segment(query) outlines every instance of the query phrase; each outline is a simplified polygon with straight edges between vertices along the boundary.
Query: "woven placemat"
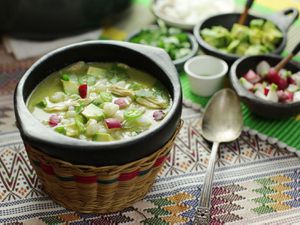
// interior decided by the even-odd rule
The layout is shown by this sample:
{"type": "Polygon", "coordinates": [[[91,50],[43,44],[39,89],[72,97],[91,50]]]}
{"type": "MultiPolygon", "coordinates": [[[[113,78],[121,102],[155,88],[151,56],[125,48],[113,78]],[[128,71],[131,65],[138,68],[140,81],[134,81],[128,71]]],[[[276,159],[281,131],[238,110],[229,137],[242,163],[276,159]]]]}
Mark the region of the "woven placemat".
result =
{"type": "MultiPolygon", "coordinates": [[[[191,224],[198,202],[204,177],[210,154],[210,146],[200,135],[201,131],[200,127],[201,115],[198,104],[188,104],[183,109],[183,115],[184,125],[179,134],[168,158],[148,195],[142,200],[136,203],[131,207],[116,213],[98,215],[94,214],[83,214],[65,209],[51,200],[43,191],[40,182],[30,164],[18,131],[0,132],[0,224],[50,225],[117,224],[153,224],[157,225],[180,224],[191,224]]],[[[234,142],[222,145],[220,149],[220,156],[217,162],[212,199],[212,219],[211,224],[251,224],[259,221],[259,224],[283,224],[300,223],[299,199],[300,195],[300,173],[299,169],[300,159],[294,154],[271,143],[266,139],[261,139],[259,135],[253,135],[245,129],[239,139],[234,142]]]]}

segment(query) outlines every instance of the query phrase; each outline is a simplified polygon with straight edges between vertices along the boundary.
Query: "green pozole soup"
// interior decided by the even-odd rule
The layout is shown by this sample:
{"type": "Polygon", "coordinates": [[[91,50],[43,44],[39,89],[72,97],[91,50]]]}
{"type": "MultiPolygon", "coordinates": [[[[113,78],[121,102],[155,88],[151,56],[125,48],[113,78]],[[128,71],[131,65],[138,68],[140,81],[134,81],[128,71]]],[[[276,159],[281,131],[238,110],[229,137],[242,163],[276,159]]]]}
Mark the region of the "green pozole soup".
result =
{"type": "Polygon", "coordinates": [[[117,63],[90,63],[78,62],[52,74],[39,84],[30,97],[27,104],[29,109],[35,117],[48,127],[61,134],[72,137],[84,140],[103,141],[111,141],[125,139],[135,136],[158,125],[165,117],[168,112],[172,102],[169,94],[164,86],[152,76],[123,64],[117,63]]]}

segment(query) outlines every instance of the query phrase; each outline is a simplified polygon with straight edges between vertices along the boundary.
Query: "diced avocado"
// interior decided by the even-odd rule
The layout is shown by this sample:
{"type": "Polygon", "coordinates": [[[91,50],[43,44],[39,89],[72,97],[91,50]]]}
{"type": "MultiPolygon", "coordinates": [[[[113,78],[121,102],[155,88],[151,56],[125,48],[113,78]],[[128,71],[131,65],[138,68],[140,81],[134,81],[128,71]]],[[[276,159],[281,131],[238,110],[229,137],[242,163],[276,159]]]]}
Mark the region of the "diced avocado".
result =
{"type": "Polygon", "coordinates": [[[260,19],[254,19],[250,21],[250,28],[260,28],[258,29],[262,28],[263,24],[264,26],[264,20],[260,19]]]}
{"type": "Polygon", "coordinates": [[[235,52],[236,49],[240,43],[240,41],[239,40],[235,40],[231,42],[227,48],[228,51],[231,52],[235,52]]]}
{"type": "Polygon", "coordinates": [[[98,132],[94,135],[93,140],[96,141],[104,141],[102,142],[108,141],[112,141],[114,140],[112,136],[110,135],[111,134],[98,132]]]}
{"type": "Polygon", "coordinates": [[[201,34],[204,40],[211,45],[217,48],[221,48],[227,45],[230,41],[230,36],[229,32],[226,28],[219,26],[215,26],[211,28],[213,29],[208,29],[206,28],[201,31],[201,34]]]}
{"type": "Polygon", "coordinates": [[[107,70],[103,69],[104,68],[92,67],[90,66],[88,69],[87,73],[88,75],[99,76],[104,76],[106,74],[107,70]]]}
{"type": "Polygon", "coordinates": [[[248,41],[249,31],[250,29],[246,26],[238,24],[234,24],[231,30],[231,35],[233,39],[237,39],[241,41],[239,42],[246,42],[248,41]]]}
{"type": "Polygon", "coordinates": [[[88,119],[94,119],[98,121],[104,118],[104,114],[102,110],[103,109],[101,109],[95,105],[91,103],[92,104],[90,104],[84,108],[84,110],[80,113],[88,119]]]}
{"type": "Polygon", "coordinates": [[[261,44],[262,33],[261,30],[254,28],[255,29],[251,29],[249,32],[249,40],[250,44],[261,44]]]}
{"type": "Polygon", "coordinates": [[[247,50],[249,46],[247,43],[242,43],[239,45],[238,46],[236,50],[236,54],[240,55],[244,55],[247,50]]]}
{"type": "Polygon", "coordinates": [[[61,80],[61,81],[63,85],[64,92],[67,94],[78,94],[78,90],[79,84],[73,81],[69,80],[70,81],[61,80]]]}

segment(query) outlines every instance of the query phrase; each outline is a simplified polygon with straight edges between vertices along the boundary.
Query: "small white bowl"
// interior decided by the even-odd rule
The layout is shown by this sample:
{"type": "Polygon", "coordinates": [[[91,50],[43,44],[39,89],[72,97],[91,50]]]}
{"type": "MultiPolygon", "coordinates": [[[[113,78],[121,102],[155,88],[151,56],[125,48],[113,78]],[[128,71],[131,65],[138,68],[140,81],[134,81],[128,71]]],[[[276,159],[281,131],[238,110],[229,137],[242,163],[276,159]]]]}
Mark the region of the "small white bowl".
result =
{"type": "Polygon", "coordinates": [[[184,64],[184,69],[188,77],[190,87],[193,93],[202,96],[210,96],[223,87],[224,79],[228,71],[228,66],[225,61],[215,57],[206,55],[200,55],[202,56],[197,56],[190,59],[184,64]]]}

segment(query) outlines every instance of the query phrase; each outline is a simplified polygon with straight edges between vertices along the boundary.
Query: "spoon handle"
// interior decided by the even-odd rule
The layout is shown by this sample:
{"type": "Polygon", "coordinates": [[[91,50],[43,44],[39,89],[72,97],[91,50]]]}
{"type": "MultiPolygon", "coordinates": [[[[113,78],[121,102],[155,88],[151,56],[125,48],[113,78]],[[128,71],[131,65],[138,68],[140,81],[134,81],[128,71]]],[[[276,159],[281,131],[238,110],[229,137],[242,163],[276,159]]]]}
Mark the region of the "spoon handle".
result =
{"type": "Polygon", "coordinates": [[[215,165],[217,157],[217,155],[219,144],[218,142],[214,142],[213,144],[209,162],[206,172],[204,180],[204,183],[201,192],[198,209],[197,210],[195,216],[194,223],[192,224],[197,225],[204,225],[209,224],[210,218],[210,207],[212,186],[214,174],[215,165]]]}

